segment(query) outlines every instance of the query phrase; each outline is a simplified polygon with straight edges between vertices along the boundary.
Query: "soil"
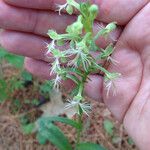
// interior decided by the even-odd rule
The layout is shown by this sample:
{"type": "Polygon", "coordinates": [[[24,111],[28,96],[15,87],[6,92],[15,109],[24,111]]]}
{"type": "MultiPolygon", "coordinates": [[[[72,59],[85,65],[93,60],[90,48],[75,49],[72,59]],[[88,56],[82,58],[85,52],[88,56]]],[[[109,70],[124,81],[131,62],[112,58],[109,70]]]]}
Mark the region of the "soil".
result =
{"type": "MultiPolygon", "coordinates": [[[[39,99],[41,96],[37,88],[34,87],[34,84],[28,84],[30,85],[26,86],[22,89],[15,91],[12,95],[11,99],[16,99],[20,100],[21,106],[18,111],[14,111],[14,107],[15,107],[11,100],[8,100],[4,102],[4,103],[0,105],[0,150],[57,150],[54,146],[50,144],[46,144],[45,146],[39,145],[36,139],[34,134],[32,135],[24,135],[21,129],[19,118],[25,114],[29,114],[31,120],[29,121],[33,121],[37,119],[41,114],[42,113],[39,107],[32,106],[30,105],[24,104],[24,100],[27,99],[39,99]]],[[[88,141],[101,144],[102,145],[108,150],[137,150],[137,149],[133,143],[129,142],[129,137],[125,131],[122,124],[120,124],[116,121],[108,110],[104,105],[94,101],[92,101],[93,109],[92,114],[91,112],[90,117],[84,117],[85,125],[86,130],[85,130],[83,135],[82,138],[83,141],[88,141]],[[105,131],[104,126],[104,120],[105,120],[108,119],[114,124],[114,130],[113,137],[111,136],[105,131]]],[[[75,135],[75,130],[72,128],[68,126],[58,123],[58,125],[64,132],[69,138],[71,143],[73,144],[75,140],[74,133],[75,135]]],[[[13,75],[18,73],[18,71],[14,69],[5,69],[5,78],[9,78],[13,75]]],[[[42,82],[37,79],[34,79],[34,82],[42,82]]]]}

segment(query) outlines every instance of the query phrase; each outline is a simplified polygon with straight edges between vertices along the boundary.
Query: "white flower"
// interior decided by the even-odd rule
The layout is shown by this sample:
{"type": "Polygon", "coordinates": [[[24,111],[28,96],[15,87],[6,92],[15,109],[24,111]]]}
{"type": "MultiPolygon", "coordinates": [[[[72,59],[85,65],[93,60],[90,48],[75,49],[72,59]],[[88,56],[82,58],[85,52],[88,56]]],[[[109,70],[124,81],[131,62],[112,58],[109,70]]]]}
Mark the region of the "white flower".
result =
{"type": "Polygon", "coordinates": [[[61,11],[67,7],[68,3],[67,3],[63,5],[57,4],[56,3],[57,10],[55,10],[59,12],[59,15],[61,15],[61,11]]]}
{"type": "Polygon", "coordinates": [[[71,66],[75,68],[79,67],[78,66],[77,64],[79,57],[78,53],[75,58],[72,60],[68,61],[68,62],[67,66],[71,66]]]}
{"type": "Polygon", "coordinates": [[[118,61],[114,59],[110,56],[108,56],[107,61],[117,66],[119,63],[118,61]]]}
{"type": "Polygon", "coordinates": [[[79,100],[68,100],[68,102],[66,106],[65,105],[65,109],[67,109],[74,108],[78,111],[75,113],[80,114],[79,111],[79,106],[82,110],[84,114],[85,113],[88,117],[89,115],[88,114],[92,109],[90,104],[86,102],[83,102],[83,103],[79,100]]]}
{"type": "Polygon", "coordinates": [[[56,89],[58,91],[59,88],[61,83],[62,78],[58,75],[56,75],[56,78],[54,80],[54,89],[56,89]]]}
{"type": "Polygon", "coordinates": [[[113,93],[113,96],[115,96],[117,92],[116,91],[116,87],[113,81],[114,80],[109,80],[105,82],[106,96],[108,97],[110,93],[111,89],[113,93]]]}
{"type": "Polygon", "coordinates": [[[77,67],[77,63],[78,63],[80,59],[85,70],[87,70],[87,68],[91,65],[91,61],[88,59],[90,59],[88,55],[89,54],[84,53],[82,50],[78,49],[70,49],[66,51],[66,54],[69,56],[75,56],[75,58],[74,59],[69,61],[68,63],[68,67],[69,66],[77,67]]]}
{"type": "Polygon", "coordinates": [[[50,52],[51,53],[52,50],[55,49],[55,40],[51,40],[53,41],[49,44],[47,42],[47,50],[46,54],[47,56],[50,52]]]}
{"type": "Polygon", "coordinates": [[[83,112],[88,116],[88,114],[92,109],[91,105],[89,103],[85,102],[84,103],[80,103],[79,105],[83,112]]]}
{"type": "Polygon", "coordinates": [[[83,66],[86,71],[91,64],[90,57],[89,58],[88,54],[82,53],[80,55],[83,66]]]}
{"type": "Polygon", "coordinates": [[[114,81],[120,77],[121,75],[121,73],[107,73],[106,77],[105,78],[105,83],[104,81],[105,85],[105,87],[107,92],[106,96],[107,95],[108,98],[110,91],[112,91],[114,97],[117,93],[115,83],[114,81]]]}
{"type": "Polygon", "coordinates": [[[52,64],[50,75],[55,74],[57,71],[58,70],[62,69],[60,67],[60,65],[59,58],[55,58],[55,60],[52,64]]]}

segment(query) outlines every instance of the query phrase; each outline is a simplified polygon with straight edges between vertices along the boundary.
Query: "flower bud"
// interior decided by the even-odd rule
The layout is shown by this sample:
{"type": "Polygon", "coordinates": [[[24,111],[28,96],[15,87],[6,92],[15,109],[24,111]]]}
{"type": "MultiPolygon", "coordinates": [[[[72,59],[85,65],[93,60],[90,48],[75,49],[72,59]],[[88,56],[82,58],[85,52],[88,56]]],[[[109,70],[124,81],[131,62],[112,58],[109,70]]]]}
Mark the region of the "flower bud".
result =
{"type": "Polygon", "coordinates": [[[82,96],[78,95],[76,95],[76,97],[75,95],[73,99],[76,101],[80,101],[84,98],[82,96]]]}
{"type": "Polygon", "coordinates": [[[81,34],[83,29],[82,18],[81,14],[79,17],[78,15],[78,18],[76,22],[71,25],[67,27],[66,32],[69,32],[67,33],[78,35],[76,34],[81,34]]]}
{"type": "Polygon", "coordinates": [[[71,15],[73,14],[73,7],[70,5],[68,5],[66,9],[67,13],[71,15]]]}
{"type": "Polygon", "coordinates": [[[90,12],[95,15],[96,14],[98,13],[98,6],[94,4],[92,5],[91,6],[89,9],[90,12]]]}
{"type": "Polygon", "coordinates": [[[116,23],[117,24],[116,22],[111,22],[113,23],[108,24],[105,29],[106,29],[110,32],[116,29],[117,27],[116,23]]]}
{"type": "Polygon", "coordinates": [[[60,38],[60,37],[57,33],[57,32],[53,30],[49,30],[47,34],[48,34],[51,39],[55,40],[59,40],[60,38]]]}

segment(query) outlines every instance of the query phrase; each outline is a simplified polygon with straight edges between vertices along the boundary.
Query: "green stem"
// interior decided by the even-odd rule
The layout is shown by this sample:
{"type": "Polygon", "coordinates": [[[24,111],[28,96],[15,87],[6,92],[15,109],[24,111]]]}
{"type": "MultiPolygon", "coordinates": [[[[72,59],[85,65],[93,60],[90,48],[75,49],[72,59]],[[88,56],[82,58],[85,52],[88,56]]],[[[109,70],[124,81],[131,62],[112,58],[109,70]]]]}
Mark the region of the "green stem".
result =
{"type": "Polygon", "coordinates": [[[84,86],[83,81],[81,84],[80,82],[79,90],[77,96],[78,96],[82,97],[84,86]]]}
{"type": "MultiPolygon", "coordinates": [[[[80,142],[81,135],[83,128],[83,124],[82,120],[83,112],[82,113],[79,106],[78,108],[78,112],[79,112],[77,121],[81,126],[81,128],[77,130],[77,144],[76,142],[77,146],[80,142]]],[[[83,96],[84,86],[84,85],[87,79],[89,73],[85,73],[83,79],[82,77],[82,82],[80,83],[78,95],[77,96],[83,97],[82,94],[83,96]]]]}
{"type": "Polygon", "coordinates": [[[0,63],[0,79],[3,79],[3,72],[2,63],[0,63]]]}
{"type": "Polygon", "coordinates": [[[81,135],[82,129],[82,115],[78,115],[78,122],[81,126],[81,128],[77,130],[77,146],[80,142],[81,135]]]}
{"type": "Polygon", "coordinates": [[[105,33],[104,32],[103,30],[100,30],[96,35],[94,38],[94,42],[95,41],[101,36],[105,33]]]}
{"type": "Polygon", "coordinates": [[[78,10],[80,10],[80,6],[76,1],[72,0],[67,0],[67,3],[72,6],[73,6],[78,10]]]}

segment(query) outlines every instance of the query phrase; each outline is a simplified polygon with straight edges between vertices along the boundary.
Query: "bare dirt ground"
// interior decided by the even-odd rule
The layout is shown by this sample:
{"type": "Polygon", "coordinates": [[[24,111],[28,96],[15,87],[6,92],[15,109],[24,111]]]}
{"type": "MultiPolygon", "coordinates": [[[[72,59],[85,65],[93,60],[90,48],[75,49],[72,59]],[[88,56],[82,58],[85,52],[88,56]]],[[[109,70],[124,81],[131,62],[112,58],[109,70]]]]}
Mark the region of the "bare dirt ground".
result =
{"type": "MultiPolygon", "coordinates": [[[[137,149],[133,143],[131,142],[129,137],[125,131],[122,125],[118,123],[104,105],[94,101],[92,101],[93,105],[93,110],[89,118],[85,117],[85,127],[86,129],[82,137],[82,140],[87,141],[98,143],[102,144],[107,150],[137,150],[137,149]],[[114,124],[114,129],[113,137],[109,135],[108,134],[105,130],[104,127],[104,120],[105,120],[108,119],[114,124]]],[[[32,120],[36,119],[39,114],[41,113],[38,108],[34,108],[27,106],[22,106],[22,107],[17,114],[13,114],[12,111],[12,104],[10,100],[7,100],[7,101],[0,105],[0,150],[56,150],[56,148],[50,144],[48,144],[44,146],[39,145],[35,138],[35,135],[32,135],[28,136],[23,134],[21,130],[19,121],[18,120],[19,116],[20,116],[25,113],[30,113],[32,120]]],[[[22,103],[25,97],[29,99],[38,98],[39,95],[37,90],[33,91],[33,87],[31,85],[30,87],[14,92],[12,96],[14,98],[18,98],[22,103]]],[[[75,131],[71,127],[63,125],[64,124],[58,124],[58,125],[64,132],[69,138],[71,143],[73,144],[75,139],[74,138],[75,131]]],[[[6,70],[5,74],[9,74],[8,78],[9,77],[13,74],[13,71],[7,70],[6,70]]]]}

